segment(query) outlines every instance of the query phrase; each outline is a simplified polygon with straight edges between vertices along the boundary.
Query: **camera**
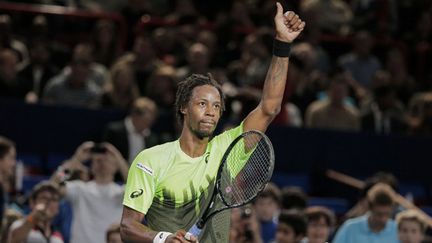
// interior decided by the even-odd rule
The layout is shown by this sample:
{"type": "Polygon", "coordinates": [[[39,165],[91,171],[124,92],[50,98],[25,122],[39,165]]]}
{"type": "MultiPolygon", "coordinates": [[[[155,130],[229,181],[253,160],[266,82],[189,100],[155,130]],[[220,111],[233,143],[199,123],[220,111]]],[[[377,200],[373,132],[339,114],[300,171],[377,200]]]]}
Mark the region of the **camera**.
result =
{"type": "Polygon", "coordinates": [[[92,147],[90,151],[92,152],[90,153],[97,153],[101,154],[106,153],[107,149],[106,148],[103,144],[97,143],[99,144],[96,144],[92,147]]]}

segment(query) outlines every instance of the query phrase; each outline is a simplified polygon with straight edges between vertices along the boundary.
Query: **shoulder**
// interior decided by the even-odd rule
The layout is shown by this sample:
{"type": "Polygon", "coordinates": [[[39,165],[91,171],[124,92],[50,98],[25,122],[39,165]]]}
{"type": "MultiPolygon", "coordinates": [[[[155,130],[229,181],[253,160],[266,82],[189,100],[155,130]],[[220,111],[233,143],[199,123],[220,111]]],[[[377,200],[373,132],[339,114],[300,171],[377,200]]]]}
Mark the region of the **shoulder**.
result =
{"type": "Polygon", "coordinates": [[[355,229],[359,229],[366,225],[367,223],[367,217],[365,216],[361,216],[359,217],[353,218],[348,220],[342,225],[342,229],[351,229],[349,230],[355,229]]]}
{"type": "Polygon", "coordinates": [[[144,169],[140,166],[145,165],[150,165],[154,168],[161,168],[166,167],[171,160],[169,159],[176,150],[177,142],[178,140],[169,142],[159,145],[154,146],[146,149],[140,152],[135,159],[133,163],[134,167],[139,167],[137,168],[144,169]]]}

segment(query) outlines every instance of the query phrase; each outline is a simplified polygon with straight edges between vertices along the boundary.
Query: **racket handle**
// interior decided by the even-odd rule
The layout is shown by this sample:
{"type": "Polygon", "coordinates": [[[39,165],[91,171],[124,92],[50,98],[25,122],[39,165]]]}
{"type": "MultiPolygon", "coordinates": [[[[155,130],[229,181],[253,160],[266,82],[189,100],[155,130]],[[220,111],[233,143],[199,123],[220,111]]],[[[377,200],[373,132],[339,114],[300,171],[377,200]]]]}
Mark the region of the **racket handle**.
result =
{"type": "Polygon", "coordinates": [[[198,227],[195,223],[192,228],[190,228],[189,232],[187,232],[197,237],[199,236],[202,230],[203,229],[198,228],[198,227]]]}

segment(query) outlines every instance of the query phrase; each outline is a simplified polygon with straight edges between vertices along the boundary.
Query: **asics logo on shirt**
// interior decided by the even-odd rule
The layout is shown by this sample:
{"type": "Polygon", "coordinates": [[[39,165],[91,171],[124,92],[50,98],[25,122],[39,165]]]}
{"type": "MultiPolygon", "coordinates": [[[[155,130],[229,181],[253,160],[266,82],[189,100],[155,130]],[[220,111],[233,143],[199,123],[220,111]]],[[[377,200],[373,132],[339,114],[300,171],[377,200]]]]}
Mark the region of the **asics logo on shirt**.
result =
{"type": "Polygon", "coordinates": [[[131,193],[130,198],[136,198],[142,195],[143,193],[143,189],[140,189],[131,193]]]}

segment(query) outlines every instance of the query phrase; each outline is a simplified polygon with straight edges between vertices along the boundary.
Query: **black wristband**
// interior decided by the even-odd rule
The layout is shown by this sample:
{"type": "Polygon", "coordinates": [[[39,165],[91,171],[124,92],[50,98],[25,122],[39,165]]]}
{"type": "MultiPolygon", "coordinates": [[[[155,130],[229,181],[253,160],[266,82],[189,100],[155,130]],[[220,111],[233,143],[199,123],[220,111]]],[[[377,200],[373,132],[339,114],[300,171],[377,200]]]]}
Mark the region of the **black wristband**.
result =
{"type": "Polygon", "coordinates": [[[274,39],[273,48],[273,55],[280,57],[288,57],[290,56],[291,48],[291,43],[281,41],[277,39],[274,39]]]}

